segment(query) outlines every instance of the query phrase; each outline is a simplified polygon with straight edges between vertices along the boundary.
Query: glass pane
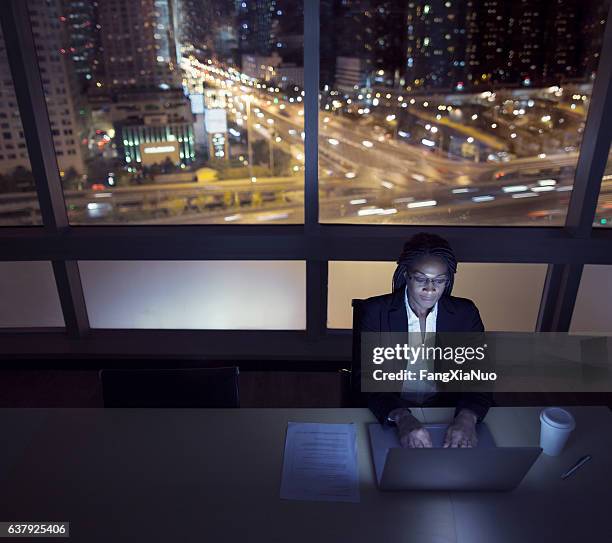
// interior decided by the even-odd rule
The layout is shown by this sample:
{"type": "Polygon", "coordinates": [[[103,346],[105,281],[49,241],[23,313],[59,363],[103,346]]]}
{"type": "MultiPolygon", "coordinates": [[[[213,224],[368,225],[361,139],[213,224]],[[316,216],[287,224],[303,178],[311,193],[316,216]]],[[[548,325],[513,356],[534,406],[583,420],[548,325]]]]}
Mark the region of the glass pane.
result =
{"type": "Polygon", "coordinates": [[[116,0],[95,1],[28,0],[54,137],[56,152],[71,224],[303,223],[303,24],[302,3],[294,0],[222,2],[159,0],[128,1],[116,0]]]}
{"type": "Polygon", "coordinates": [[[612,266],[598,265],[585,265],[583,271],[570,327],[570,332],[581,333],[612,334],[612,320],[610,316],[610,309],[612,301],[612,266]]]}
{"type": "MultiPolygon", "coordinates": [[[[478,307],[487,331],[534,331],[547,268],[544,264],[459,263],[452,295],[472,299],[478,307]]],[[[352,328],[352,315],[351,300],[355,298],[364,298],[391,292],[391,280],[397,264],[390,262],[343,262],[329,262],[328,305],[328,328],[352,328]]]]}
{"type": "Polygon", "coordinates": [[[42,261],[20,261],[18,262],[0,262],[0,328],[51,327],[65,327],[64,321],[52,267],[50,262],[42,261]]]}
{"type": "Polygon", "coordinates": [[[263,262],[241,261],[170,261],[124,262],[80,261],[79,265],[91,328],[223,329],[305,330],[305,287],[305,263],[298,261],[269,261],[263,262]]]}
{"type": "Polygon", "coordinates": [[[20,116],[16,100],[14,84],[9,66],[2,29],[0,26],[0,226],[40,225],[42,223],[36,189],[30,163],[20,116]]]}
{"type": "Polygon", "coordinates": [[[321,192],[320,215],[321,222],[482,225],[560,225],[564,223],[610,1],[588,3],[496,0],[491,2],[430,0],[400,2],[365,0],[347,0],[340,3],[321,2],[321,81],[319,163],[321,192]]]}
{"type": "Polygon", "coordinates": [[[612,146],[611,146],[606,166],[602,180],[595,218],[594,222],[594,226],[605,227],[612,227],[612,146]]]}

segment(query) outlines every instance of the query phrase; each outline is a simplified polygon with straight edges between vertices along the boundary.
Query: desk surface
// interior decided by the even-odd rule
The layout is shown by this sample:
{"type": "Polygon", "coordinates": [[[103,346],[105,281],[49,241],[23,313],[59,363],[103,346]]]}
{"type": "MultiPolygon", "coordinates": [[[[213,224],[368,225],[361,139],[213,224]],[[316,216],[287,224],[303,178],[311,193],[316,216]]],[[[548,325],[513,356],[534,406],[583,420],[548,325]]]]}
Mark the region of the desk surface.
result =
{"type": "MultiPolygon", "coordinates": [[[[539,541],[612,541],[612,521],[609,514],[612,494],[612,412],[605,407],[570,407],[578,425],[561,457],[541,456],[518,489],[511,493],[379,492],[376,487],[365,425],[375,420],[367,409],[115,410],[91,409],[0,409],[1,444],[0,449],[0,521],[71,521],[71,541],[86,542],[134,541],[295,542],[396,541],[488,543],[539,541]],[[361,502],[357,504],[290,501],[278,498],[287,421],[357,423],[361,502]],[[594,459],[570,478],[562,482],[560,474],[586,453],[594,459]]],[[[491,408],[486,420],[499,446],[539,445],[539,408],[491,408]]],[[[415,415],[426,423],[450,421],[453,409],[414,409],[415,415]]]]}

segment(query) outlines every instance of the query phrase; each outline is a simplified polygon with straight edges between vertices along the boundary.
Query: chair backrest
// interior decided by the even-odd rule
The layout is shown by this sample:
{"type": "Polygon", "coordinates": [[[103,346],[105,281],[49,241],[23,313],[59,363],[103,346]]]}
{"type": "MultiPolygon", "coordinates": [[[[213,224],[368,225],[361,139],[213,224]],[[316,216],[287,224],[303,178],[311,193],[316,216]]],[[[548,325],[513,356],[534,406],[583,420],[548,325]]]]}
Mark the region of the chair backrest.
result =
{"type": "Polygon", "coordinates": [[[239,369],[235,367],[216,368],[147,369],[122,369],[100,370],[100,378],[102,383],[104,403],[105,407],[127,407],[196,408],[239,408],[239,369]]]}
{"type": "Polygon", "coordinates": [[[350,380],[350,404],[354,406],[360,406],[365,405],[364,395],[361,392],[361,311],[364,300],[360,299],[353,299],[351,303],[353,310],[352,341],[351,373],[350,380]]]}

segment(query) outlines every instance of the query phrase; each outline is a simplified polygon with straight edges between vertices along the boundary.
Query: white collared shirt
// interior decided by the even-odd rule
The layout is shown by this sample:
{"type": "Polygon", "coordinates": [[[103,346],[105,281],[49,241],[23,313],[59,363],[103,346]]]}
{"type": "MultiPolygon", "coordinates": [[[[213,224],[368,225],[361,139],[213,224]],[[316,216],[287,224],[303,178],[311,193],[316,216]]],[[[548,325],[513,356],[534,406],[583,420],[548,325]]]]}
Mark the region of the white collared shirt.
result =
{"type": "MultiPolygon", "coordinates": [[[[425,341],[422,340],[422,332],[419,318],[411,308],[408,301],[408,290],[406,285],[404,299],[408,323],[408,343],[411,347],[422,343],[426,346],[435,346],[435,341],[436,325],[438,310],[438,304],[437,302],[427,315],[425,321],[425,341]]],[[[437,389],[435,381],[411,381],[405,380],[402,386],[401,398],[421,404],[436,393],[437,389]]],[[[408,364],[406,369],[419,371],[421,369],[427,369],[432,372],[434,368],[433,360],[426,361],[421,358],[416,360],[414,364],[408,364]]]]}
{"type": "MultiPolygon", "coordinates": [[[[420,325],[419,317],[415,313],[410,306],[408,300],[408,290],[406,286],[405,291],[405,304],[408,322],[408,332],[411,333],[417,334],[422,331],[420,325]]],[[[438,309],[438,302],[437,302],[426,317],[426,327],[425,331],[426,335],[426,339],[429,339],[429,333],[435,334],[436,330],[436,324],[438,309]]]]}

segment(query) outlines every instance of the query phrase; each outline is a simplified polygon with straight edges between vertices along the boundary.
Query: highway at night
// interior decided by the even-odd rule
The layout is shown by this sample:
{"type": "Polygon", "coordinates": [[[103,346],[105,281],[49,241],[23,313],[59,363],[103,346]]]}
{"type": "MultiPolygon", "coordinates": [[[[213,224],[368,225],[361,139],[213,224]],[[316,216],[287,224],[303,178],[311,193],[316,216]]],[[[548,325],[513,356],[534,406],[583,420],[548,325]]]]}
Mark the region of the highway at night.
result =
{"type": "MultiPolygon", "coordinates": [[[[412,97],[389,93],[341,95],[332,90],[320,94],[318,162],[321,222],[435,224],[563,225],[571,191],[583,128],[587,95],[574,91],[568,97],[557,87],[491,94],[412,97]]],[[[230,159],[241,159],[246,174],[243,179],[222,180],[208,179],[195,182],[106,188],[102,191],[66,191],[65,196],[72,223],[130,222],[144,224],[236,223],[299,223],[303,221],[304,149],[304,115],[303,92],[296,86],[286,93],[218,64],[201,63],[192,57],[183,61],[184,85],[187,89],[216,90],[222,96],[230,130],[228,141],[230,159]],[[286,176],[258,178],[248,172],[247,138],[253,146],[258,139],[289,156],[292,167],[286,176]]],[[[598,217],[610,212],[611,181],[604,179],[598,217]]],[[[0,215],[23,204],[0,200],[0,215]]],[[[36,201],[31,199],[32,213],[36,213],[36,201]]]]}

